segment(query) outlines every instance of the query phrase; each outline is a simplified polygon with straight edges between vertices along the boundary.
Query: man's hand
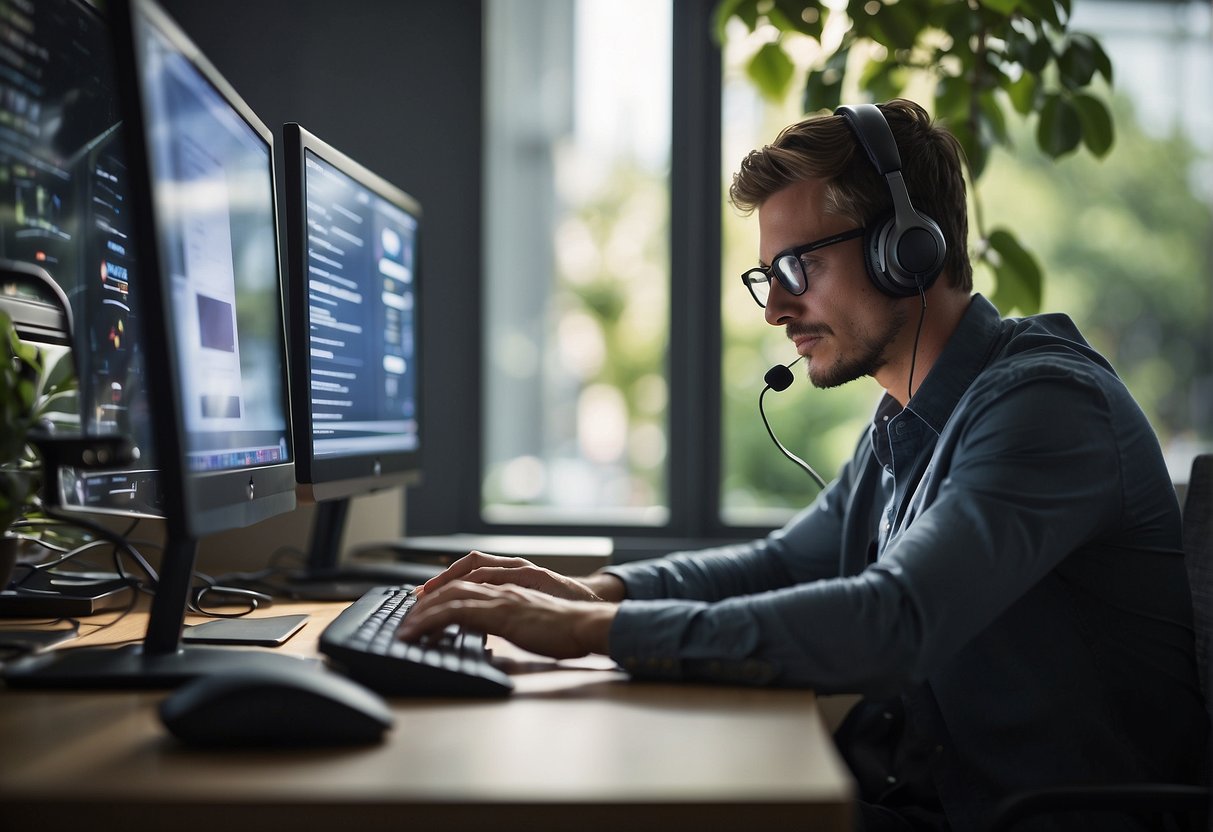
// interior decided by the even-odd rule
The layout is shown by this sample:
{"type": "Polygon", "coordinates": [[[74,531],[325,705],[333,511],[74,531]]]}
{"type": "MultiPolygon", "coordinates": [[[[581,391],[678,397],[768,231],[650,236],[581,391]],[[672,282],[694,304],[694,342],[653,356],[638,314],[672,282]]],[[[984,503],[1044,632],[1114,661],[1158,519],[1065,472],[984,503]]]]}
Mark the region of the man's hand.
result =
{"type": "Polygon", "coordinates": [[[610,628],[618,608],[616,604],[601,601],[567,600],[539,590],[513,585],[496,585],[454,580],[424,592],[406,617],[398,635],[402,640],[416,641],[453,623],[473,631],[498,635],[531,652],[559,659],[580,657],[590,653],[608,653],[610,628]]]}
{"type": "Polygon", "coordinates": [[[581,601],[621,601],[624,594],[622,582],[610,575],[595,575],[583,580],[574,579],[538,566],[522,558],[497,556],[473,551],[418,588],[417,595],[421,597],[455,581],[500,585],[514,585],[536,590],[557,598],[581,601]]]}

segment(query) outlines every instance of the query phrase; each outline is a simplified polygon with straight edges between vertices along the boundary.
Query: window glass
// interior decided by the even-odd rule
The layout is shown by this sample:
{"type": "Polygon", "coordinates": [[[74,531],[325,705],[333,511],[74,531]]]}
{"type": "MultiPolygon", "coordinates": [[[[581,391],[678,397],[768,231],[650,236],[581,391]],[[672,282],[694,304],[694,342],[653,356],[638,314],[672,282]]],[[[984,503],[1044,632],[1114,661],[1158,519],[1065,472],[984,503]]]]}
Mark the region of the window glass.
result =
{"type": "MultiPolygon", "coordinates": [[[[762,423],[758,405],[765,372],[776,363],[787,364],[798,357],[782,328],[771,327],[741,281],[741,272],[758,264],[759,240],[757,213],[745,218],[727,203],[728,187],[742,159],[752,149],[771,142],[782,128],[802,117],[800,102],[804,73],[817,52],[816,43],[804,37],[788,37],[785,42],[796,54],[799,76],[786,100],[775,104],[765,100],[746,77],[744,67],[748,59],[772,34],[761,31],[750,34],[736,19],[730,23],[722,58],[722,191],[726,203],[722,209],[722,327],[724,346],[722,361],[722,475],[720,503],[723,522],[738,525],[778,525],[817,496],[816,484],[774,447],[762,423]]],[[[880,387],[867,377],[828,391],[818,391],[809,384],[802,363],[793,368],[795,382],[783,392],[768,392],[763,406],[774,433],[789,450],[806,461],[828,481],[849,456],[880,395],[880,387]]]]}
{"type": "Polygon", "coordinates": [[[486,4],[485,211],[482,516],[489,522],[663,523],[667,515],[665,360],[669,327],[669,211],[671,3],[640,0],[495,0],[486,4]]]}

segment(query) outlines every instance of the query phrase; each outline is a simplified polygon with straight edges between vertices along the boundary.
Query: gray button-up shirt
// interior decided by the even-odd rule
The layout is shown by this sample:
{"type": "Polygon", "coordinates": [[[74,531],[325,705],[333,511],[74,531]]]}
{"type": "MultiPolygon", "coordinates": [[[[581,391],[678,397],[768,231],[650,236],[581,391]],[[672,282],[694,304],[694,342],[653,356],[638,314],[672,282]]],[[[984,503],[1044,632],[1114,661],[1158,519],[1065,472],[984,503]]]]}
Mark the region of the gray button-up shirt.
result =
{"type": "Polygon", "coordinates": [[[985,819],[989,802],[1017,787],[1078,780],[1193,779],[1208,730],[1195,672],[1190,591],[1182,559],[1177,501],[1152,428],[1119,379],[1064,315],[1002,320],[989,302],[977,295],[940,358],[906,408],[887,395],[851,459],[815,502],[764,540],[609,568],[628,588],[611,632],[611,656],[635,676],[813,687],[820,692],[902,693],[911,718],[937,749],[936,782],[952,822],[960,829],[985,819]]]}

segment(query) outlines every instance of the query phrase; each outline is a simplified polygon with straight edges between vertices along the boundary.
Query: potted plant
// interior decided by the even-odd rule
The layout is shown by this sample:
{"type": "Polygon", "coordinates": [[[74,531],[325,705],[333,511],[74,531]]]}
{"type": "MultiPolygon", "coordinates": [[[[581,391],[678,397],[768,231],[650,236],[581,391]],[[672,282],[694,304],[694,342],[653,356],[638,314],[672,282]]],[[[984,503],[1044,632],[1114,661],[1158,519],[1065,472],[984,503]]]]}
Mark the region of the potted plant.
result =
{"type": "Polygon", "coordinates": [[[41,348],[20,340],[9,316],[0,309],[0,473],[0,589],[7,586],[22,537],[14,533],[14,524],[39,512],[38,492],[41,480],[41,467],[35,450],[28,440],[34,430],[53,430],[55,424],[73,420],[76,410],[76,381],[69,348],[41,348]]]}

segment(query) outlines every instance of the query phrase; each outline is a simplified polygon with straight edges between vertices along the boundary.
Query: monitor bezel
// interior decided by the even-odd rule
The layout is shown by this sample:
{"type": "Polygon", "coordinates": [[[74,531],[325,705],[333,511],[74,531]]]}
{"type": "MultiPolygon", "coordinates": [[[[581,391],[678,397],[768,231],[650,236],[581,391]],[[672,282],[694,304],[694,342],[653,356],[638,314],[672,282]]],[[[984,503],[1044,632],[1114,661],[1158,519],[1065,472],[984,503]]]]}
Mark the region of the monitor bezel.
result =
{"type": "Polygon", "coordinates": [[[417,199],[296,123],[283,125],[283,151],[288,331],[291,376],[298,381],[291,389],[296,476],[300,501],[311,502],[356,496],[398,486],[416,484],[421,479],[424,412],[422,340],[422,208],[417,199]],[[310,385],[311,371],[309,306],[307,296],[306,155],[309,151],[378,197],[408,213],[418,221],[413,288],[415,308],[414,328],[418,445],[415,449],[316,458],[313,453],[310,385]]]}
{"type": "Polygon", "coordinates": [[[164,474],[165,524],[170,535],[196,539],[215,533],[248,526],[296,508],[284,302],[280,231],[278,217],[273,133],[176,23],[151,0],[127,0],[111,4],[112,23],[119,47],[115,50],[129,161],[133,205],[150,210],[136,210],[137,256],[147,267],[143,320],[149,370],[149,393],[163,403],[153,409],[153,429],[158,465],[164,474]],[[182,392],[177,345],[171,331],[172,293],[164,277],[167,264],[156,231],[161,222],[153,192],[151,161],[147,138],[148,114],[142,79],[145,65],[136,28],[141,19],[152,26],[191,63],[241,120],[266,143],[271,184],[272,217],[275,236],[273,251],[278,271],[279,298],[280,368],[289,461],[248,468],[210,472],[189,471],[186,464],[185,421],[180,403],[182,392]]]}

